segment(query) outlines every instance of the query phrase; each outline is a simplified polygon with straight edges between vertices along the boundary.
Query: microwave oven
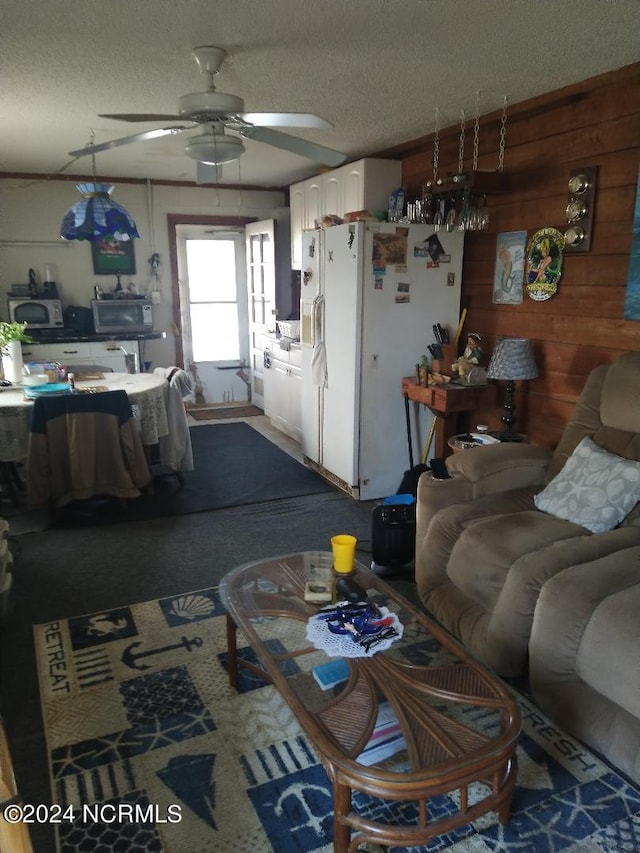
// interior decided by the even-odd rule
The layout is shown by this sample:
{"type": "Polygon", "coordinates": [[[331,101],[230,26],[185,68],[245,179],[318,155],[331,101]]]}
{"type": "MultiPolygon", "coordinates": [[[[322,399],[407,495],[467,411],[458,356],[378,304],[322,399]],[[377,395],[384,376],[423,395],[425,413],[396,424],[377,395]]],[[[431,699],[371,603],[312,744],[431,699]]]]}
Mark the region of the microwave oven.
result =
{"type": "Polygon", "coordinates": [[[126,298],[122,299],[91,300],[95,330],[97,334],[143,333],[153,331],[153,314],[151,301],[144,299],[126,298]]]}
{"type": "Polygon", "coordinates": [[[8,302],[9,318],[11,322],[24,322],[28,323],[27,333],[32,330],[64,328],[62,301],[58,299],[20,298],[9,298],[8,302]]]}

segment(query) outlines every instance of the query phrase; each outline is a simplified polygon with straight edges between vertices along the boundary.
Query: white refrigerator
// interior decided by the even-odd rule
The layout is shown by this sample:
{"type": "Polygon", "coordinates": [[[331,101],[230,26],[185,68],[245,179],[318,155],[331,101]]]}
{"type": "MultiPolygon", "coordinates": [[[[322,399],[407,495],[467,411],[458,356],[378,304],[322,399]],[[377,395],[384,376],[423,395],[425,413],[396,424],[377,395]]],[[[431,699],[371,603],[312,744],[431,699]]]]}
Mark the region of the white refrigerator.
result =
{"type": "MultiPolygon", "coordinates": [[[[453,343],[459,317],[464,232],[434,231],[433,226],[357,222],[303,233],[301,300],[302,412],[302,451],[309,465],[356,499],[376,499],[395,494],[409,462],[405,409],[401,391],[401,377],[415,374],[415,365],[435,340],[431,326],[438,323],[448,330],[453,343]]],[[[424,431],[428,430],[432,416],[427,410],[424,431]]]]}

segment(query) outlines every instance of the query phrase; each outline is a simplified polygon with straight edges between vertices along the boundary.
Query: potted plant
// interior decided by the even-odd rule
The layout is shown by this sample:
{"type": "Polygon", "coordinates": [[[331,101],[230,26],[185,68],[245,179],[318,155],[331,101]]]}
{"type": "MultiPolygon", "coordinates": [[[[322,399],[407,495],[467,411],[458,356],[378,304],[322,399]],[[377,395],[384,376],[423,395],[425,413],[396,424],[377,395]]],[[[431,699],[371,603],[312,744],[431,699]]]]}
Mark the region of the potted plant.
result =
{"type": "Polygon", "coordinates": [[[4,378],[14,383],[21,383],[23,364],[21,343],[36,343],[26,332],[27,322],[0,322],[0,351],[2,358],[2,365],[4,378]]]}

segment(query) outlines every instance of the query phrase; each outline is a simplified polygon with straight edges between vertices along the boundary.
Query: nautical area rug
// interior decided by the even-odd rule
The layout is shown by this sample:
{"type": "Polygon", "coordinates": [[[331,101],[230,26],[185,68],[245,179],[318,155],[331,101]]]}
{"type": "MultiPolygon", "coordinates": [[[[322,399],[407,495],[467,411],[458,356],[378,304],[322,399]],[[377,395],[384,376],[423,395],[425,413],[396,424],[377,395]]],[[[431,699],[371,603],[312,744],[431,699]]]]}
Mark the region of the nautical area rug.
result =
{"type": "MultiPolygon", "coordinates": [[[[59,853],[98,849],[134,853],[329,853],[332,849],[332,796],[330,783],[311,745],[274,687],[240,668],[238,693],[229,687],[226,668],[226,622],[217,589],[210,589],[34,626],[43,718],[48,748],[53,800],[61,809],[56,827],[59,853]]],[[[503,827],[492,813],[415,850],[454,853],[579,853],[636,853],[640,848],[640,792],[550,721],[533,705],[522,697],[523,730],[518,751],[518,782],[509,823],[503,827]]],[[[407,823],[415,813],[414,804],[384,802],[355,794],[354,808],[383,820],[407,823]]],[[[448,794],[432,798],[429,806],[439,818],[455,808],[448,794]]],[[[239,655],[255,663],[255,656],[238,635],[239,655]]],[[[287,637],[275,636],[266,640],[275,650],[286,648],[287,637]]],[[[365,844],[366,851],[382,849],[365,844]]]]}

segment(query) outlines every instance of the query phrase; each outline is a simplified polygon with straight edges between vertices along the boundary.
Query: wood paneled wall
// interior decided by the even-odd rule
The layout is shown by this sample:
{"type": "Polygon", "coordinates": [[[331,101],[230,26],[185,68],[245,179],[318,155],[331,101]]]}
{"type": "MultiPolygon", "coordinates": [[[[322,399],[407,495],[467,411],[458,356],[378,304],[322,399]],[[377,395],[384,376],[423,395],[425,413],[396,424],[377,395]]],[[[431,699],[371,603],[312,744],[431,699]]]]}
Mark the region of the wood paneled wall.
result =
{"type": "MultiPolygon", "coordinates": [[[[623,350],[640,350],[640,321],[623,320],[640,152],[640,62],[508,108],[504,169],[509,189],[489,199],[490,222],[488,231],[466,235],[462,293],[471,300],[465,330],[480,332],[487,361],[499,336],[520,336],[532,339],[540,376],[536,380],[519,385],[516,400],[516,429],[528,433],[532,441],[552,448],[557,443],[590,370],[598,364],[612,362],[623,350]],[[545,302],[534,302],[525,293],[521,305],[492,304],[497,233],[526,229],[528,236],[547,225],[566,230],[565,209],[568,202],[567,181],[572,168],[594,165],[599,169],[591,252],[566,253],[557,294],[545,302]]],[[[410,198],[420,195],[423,182],[433,175],[433,139],[432,135],[385,153],[403,157],[403,183],[410,198]]],[[[478,169],[497,169],[498,159],[500,113],[480,118],[478,169]]],[[[459,125],[440,132],[439,177],[458,171],[459,125]]],[[[471,412],[467,427],[482,421],[497,429],[502,410],[471,412]]],[[[472,120],[467,124],[465,166],[471,168],[472,120]]]]}

